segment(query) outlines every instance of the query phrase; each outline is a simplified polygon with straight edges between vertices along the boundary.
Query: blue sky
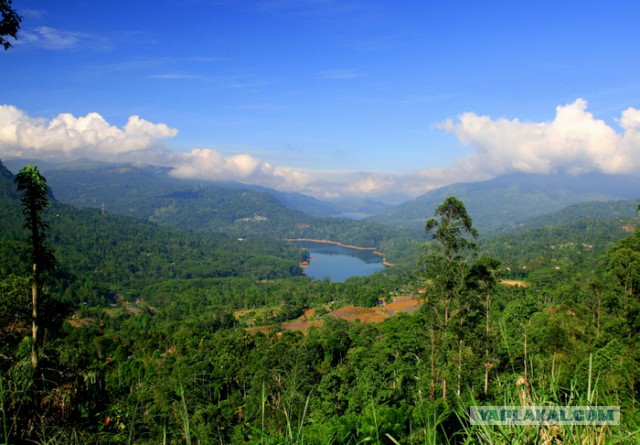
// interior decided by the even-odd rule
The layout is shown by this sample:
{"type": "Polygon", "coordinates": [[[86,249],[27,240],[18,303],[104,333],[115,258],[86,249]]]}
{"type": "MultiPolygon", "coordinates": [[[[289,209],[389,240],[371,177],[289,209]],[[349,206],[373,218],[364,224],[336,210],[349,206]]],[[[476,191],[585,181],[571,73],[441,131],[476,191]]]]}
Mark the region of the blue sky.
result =
{"type": "Polygon", "coordinates": [[[482,179],[515,171],[546,173],[559,170],[637,173],[640,162],[640,59],[637,55],[637,19],[640,15],[639,1],[489,1],[263,0],[139,0],[102,2],[70,0],[62,2],[14,0],[14,6],[24,18],[17,44],[0,55],[0,105],[0,156],[67,159],[76,157],[156,163],[175,167],[175,176],[241,180],[327,198],[362,194],[391,200],[414,195],[447,183],[482,179]]]}

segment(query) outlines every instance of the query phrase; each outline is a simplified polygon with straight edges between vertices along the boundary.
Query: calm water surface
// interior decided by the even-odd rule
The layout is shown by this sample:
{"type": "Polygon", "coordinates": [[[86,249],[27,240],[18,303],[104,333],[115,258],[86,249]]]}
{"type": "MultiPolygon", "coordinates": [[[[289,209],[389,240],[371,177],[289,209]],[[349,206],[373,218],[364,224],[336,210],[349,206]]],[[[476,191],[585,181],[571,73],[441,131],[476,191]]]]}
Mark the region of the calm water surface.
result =
{"type": "Polygon", "coordinates": [[[354,276],[367,276],[386,267],[382,263],[382,257],[367,250],[362,250],[329,244],[309,242],[296,242],[299,246],[308,250],[312,259],[309,265],[305,270],[306,275],[316,279],[321,279],[328,278],[332,281],[337,282],[343,282],[347,279],[354,276]]]}

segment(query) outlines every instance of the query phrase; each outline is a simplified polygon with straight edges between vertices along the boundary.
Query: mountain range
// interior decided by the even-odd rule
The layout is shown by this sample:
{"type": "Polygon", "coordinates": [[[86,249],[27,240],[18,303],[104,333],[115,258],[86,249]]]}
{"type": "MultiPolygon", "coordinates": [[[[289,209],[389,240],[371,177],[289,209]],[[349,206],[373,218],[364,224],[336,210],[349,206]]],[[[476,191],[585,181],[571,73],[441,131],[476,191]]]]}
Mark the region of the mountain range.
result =
{"type": "MultiPolygon", "coordinates": [[[[213,182],[173,178],[168,168],[78,160],[66,163],[38,163],[58,200],[75,206],[101,208],[107,211],[147,219],[164,225],[229,232],[241,235],[247,232],[281,236],[331,237],[341,231],[356,231],[366,226],[369,231],[387,231],[382,226],[394,226],[417,236],[423,233],[425,220],[433,215],[436,207],[449,196],[455,196],[463,201],[481,234],[493,234],[520,227],[538,227],[556,220],[563,224],[579,215],[586,217],[596,214],[599,220],[613,217],[628,218],[635,215],[636,207],[634,200],[640,197],[640,178],[596,173],[577,175],[565,173],[548,174],[511,174],[480,182],[451,184],[428,192],[414,199],[395,206],[390,206],[373,200],[325,201],[301,194],[230,182],[213,182]],[[548,216],[575,204],[617,201],[626,202],[576,207],[553,219],[548,216]],[[355,215],[366,218],[359,222],[326,217],[355,215]],[[341,224],[341,229],[317,231],[312,228],[341,224]]],[[[11,170],[17,171],[26,161],[19,159],[4,161],[11,170]]],[[[386,234],[379,237],[367,234],[367,238],[384,238],[386,234]]],[[[366,245],[376,245],[373,240],[366,245]]]]}
{"type": "MultiPolygon", "coordinates": [[[[568,206],[580,203],[625,200],[634,200],[640,197],[640,178],[634,177],[594,173],[579,175],[560,173],[544,175],[519,173],[506,175],[482,182],[452,184],[428,192],[412,200],[368,218],[366,220],[417,230],[423,230],[426,218],[433,216],[434,209],[445,199],[450,196],[455,196],[463,201],[477,228],[483,233],[494,233],[511,229],[526,225],[525,221],[557,212],[568,206]]],[[[632,203],[627,203],[624,207],[625,217],[633,216],[636,206],[632,203]]]]}
{"type": "MultiPolygon", "coordinates": [[[[382,240],[401,235],[406,229],[398,229],[372,222],[364,222],[346,218],[333,218],[323,215],[343,213],[343,208],[301,194],[288,193],[236,183],[215,183],[202,181],[177,179],[169,175],[169,169],[161,167],[102,163],[93,161],[76,161],[63,164],[37,163],[57,200],[78,207],[87,207],[100,209],[105,212],[135,217],[154,222],[160,225],[195,230],[203,230],[224,233],[243,238],[250,236],[265,236],[273,238],[294,238],[337,239],[345,243],[368,247],[378,247],[382,240]]],[[[14,171],[19,170],[26,161],[9,160],[5,164],[14,171]]]]}

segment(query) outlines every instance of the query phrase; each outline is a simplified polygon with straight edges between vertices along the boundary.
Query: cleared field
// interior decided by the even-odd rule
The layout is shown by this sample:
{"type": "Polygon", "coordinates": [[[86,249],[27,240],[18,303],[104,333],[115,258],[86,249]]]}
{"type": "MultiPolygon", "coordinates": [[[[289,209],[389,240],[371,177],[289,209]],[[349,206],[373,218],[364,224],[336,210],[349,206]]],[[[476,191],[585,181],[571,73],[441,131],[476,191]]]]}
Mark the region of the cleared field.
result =
{"type": "MultiPolygon", "coordinates": [[[[385,303],[375,307],[368,307],[346,306],[337,309],[326,315],[336,318],[343,319],[352,322],[359,321],[363,323],[380,323],[389,318],[401,312],[412,313],[418,310],[422,304],[419,300],[412,296],[396,296],[391,303],[385,303]]],[[[317,318],[315,309],[311,308],[305,310],[304,314],[296,319],[281,323],[280,328],[281,331],[289,330],[305,332],[312,326],[321,326],[323,322],[322,318],[317,318]]],[[[256,332],[268,333],[271,328],[266,326],[255,326],[246,328],[246,331],[250,333],[258,333],[256,332]]],[[[236,319],[244,317],[256,315],[250,313],[251,311],[236,311],[236,319]]],[[[264,311],[271,312],[273,309],[264,309],[264,311]]]]}
{"type": "Polygon", "coordinates": [[[379,308],[370,308],[351,306],[346,306],[335,310],[328,315],[349,321],[354,321],[358,320],[364,323],[378,323],[383,321],[390,316],[386,312],[379,308]]]}
{"type": "Polygon", "coordinates": [[[526,287],[529,285],[523,281],[519,280],[501,280],[500,283],[506,286],[519,287],[526,287]]]}

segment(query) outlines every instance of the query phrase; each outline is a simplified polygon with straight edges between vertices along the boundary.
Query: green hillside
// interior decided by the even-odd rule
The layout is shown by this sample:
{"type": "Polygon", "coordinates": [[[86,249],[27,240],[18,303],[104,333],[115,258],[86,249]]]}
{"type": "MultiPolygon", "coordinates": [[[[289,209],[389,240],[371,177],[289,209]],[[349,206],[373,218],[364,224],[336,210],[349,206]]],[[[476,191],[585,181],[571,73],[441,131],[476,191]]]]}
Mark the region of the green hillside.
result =
{"type": "MultiPolygon", "coordinates": [[[[59,262],[43,288],[40,357],[37,370],[30,363],[31,322],[28,250],[20,207],[10,176],[0,167],[0,230],[0,441],[5,443],[68,444],[156,444],[160,443],[325,445],[382,444],[537,444],[552,439],[588,445],[636,443],[638,437],[640,382],[640,233],[630,234],[637,220],[627,217],[627,203],[591,204],[560,211],[548,219],[564,222],[550,227],[538,223],[474,244],[462,241],[458,217],[442,212],[435,225],[441,228],[417,265],[338,283],[298,276],[301,252],[278,240],[250,235],[243,240],[220,233],[180,229],[96,209],[79,209],[54,201],[43,217],[50,226],[48,237],[59,262]],[[469,423],[469,406],[602,405],[621,407],[620,426],[532,426],[482,427],[469,423]],[[501,284],[502,278],[517,278],[519,287],[501,284]],[[411,311],[388,309],[408,303],[411,311]],[[485,255],[500,256],[502,264],[485,255]],[[295,325],[308,326],[303,334],[295,325]],[[379,319],[364,316],[378,312],[379,319]]],[[[401,252],[422,245],[421,239],[389,238],[383,242],[401,252]]]]}
{"type": "MultiPolygon", "coordinates": [[[[259,237],[253,237],[242,240],[223,234],[195,232],[160,226],[151,222],[92,209],[79,209],[54,200],[45,214],[55,255],[60,263],[58,286],[73,302],[80,298],[76,293],[80,288],[93,295],[102,290],[135,295],[148,285],[171,278],[245,277],[259,279],[294,276],[302,273],[298,265],[302,257],[298,249],[286,243],[259,237]]],[[[6,274],[27,269],[25,249],[21,242],[24,237],[19,202],[9,173],[0,177],[0,187],[11,192],[0,197],[3,260],[2,265],[6,274]]]]}
{"type": "Polygon", "coordinates": [[[638,216],[638,200],[617,200],[615,201],[607,201],[587,202],[570,205],[558,211],[549,213],[542,216],[527,219],[517,224],[517,228],[534,228],[549,227],[573,223],[579,220],[600,221],[627,221],[638,216]]]}
{"type": "Polygon", "coordinates": [[[346,218],[334,218],[315,216],[286,206],[279,199],[285,200],[290,206],[294,200],[300,208],[315,209],[321,212],[338,213],[342,211],[302,195],[288,194],[235,184],[224,184],[176,179],[168,175],[168,170],[161,167],[106,164],[92,161],[76,161],[68,164],[50,166],[44,170],[57,199],[75,206],[102,209],[109,214],[113,213],[145,219],[160,225],[222,233],[241,238],[249,236],[264,236],[277,239],[298,238],[327,239],[365,247],[379,247],[383,241],[404,235],[402,230],[372,223],[366,223],[346,218]]]}
{"type": "Polygon", "coordinates": [[[481,232],[488,234],[516,227],[525,220],[555,212],[569,205],[586,202],[638,198],[639,182],[637,178],[595,174],[575,175],[563,174],[542,175],[526,174],[513,174],[482,182],[453,184],[428,192],[414,200],[402,204],[390,210],[368,218],[368,220],[413,229],[418,232],[424,229],[424,223],[431,210],[449,196],[455,196],[464,201],[468,210],[481,232]]]}

